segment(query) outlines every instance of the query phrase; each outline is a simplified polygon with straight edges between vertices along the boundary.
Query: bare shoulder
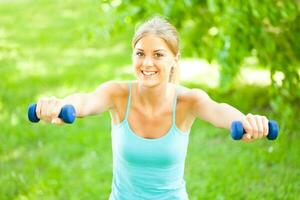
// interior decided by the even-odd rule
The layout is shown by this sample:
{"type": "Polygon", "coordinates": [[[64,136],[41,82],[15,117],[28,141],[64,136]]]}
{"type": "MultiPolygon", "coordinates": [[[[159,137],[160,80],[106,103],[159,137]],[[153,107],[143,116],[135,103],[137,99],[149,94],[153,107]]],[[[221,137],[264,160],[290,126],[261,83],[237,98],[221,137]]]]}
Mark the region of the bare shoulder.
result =
{"type": "Polygon", "coordinates": [[[107,93],[112,97],[118,97],[127,96],[128,92],[128,85],[129,81],[107,81],[98,86],[96,90],[96,93],[101,93],[105,91],[105,93],[107,93]]]}
{"type": "Polygon", "coordinates": [[[204,90],[196,88],[189,88],[179,85],[177,87],[178,95],[178,99],[181,101],[185,102],[190,105],[192,106],[196,103],[198,103],[202,101],[205,101],[210,99],[208,95],[204,90]]]}

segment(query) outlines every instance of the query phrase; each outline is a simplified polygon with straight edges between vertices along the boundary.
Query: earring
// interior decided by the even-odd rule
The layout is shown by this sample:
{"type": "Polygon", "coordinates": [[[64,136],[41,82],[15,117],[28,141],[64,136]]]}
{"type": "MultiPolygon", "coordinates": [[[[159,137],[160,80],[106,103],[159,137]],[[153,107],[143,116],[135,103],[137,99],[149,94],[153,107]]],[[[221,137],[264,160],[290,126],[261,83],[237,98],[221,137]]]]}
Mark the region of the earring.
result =
{"type": "Polygon", "coordinates": [[[170,73],[173,73],[174,69],[174,67],[172,65],[170,73]]]}

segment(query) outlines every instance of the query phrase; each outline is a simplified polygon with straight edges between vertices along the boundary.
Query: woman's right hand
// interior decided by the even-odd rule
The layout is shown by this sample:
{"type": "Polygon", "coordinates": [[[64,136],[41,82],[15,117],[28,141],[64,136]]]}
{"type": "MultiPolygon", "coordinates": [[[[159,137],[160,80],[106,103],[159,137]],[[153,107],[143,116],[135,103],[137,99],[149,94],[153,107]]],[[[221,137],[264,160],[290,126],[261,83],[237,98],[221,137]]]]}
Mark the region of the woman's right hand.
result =
{"type": "Polygon", "coordinates": [[[58,118],[58,117],[63,106],[62,100],[57,98],[53,96],[54,97],[44,97],[39,99],[37,103],[36,110],[36,114],[38,118],[48,123],[58,124],[62,124],[64,123],[62,119],[58,118]]]}

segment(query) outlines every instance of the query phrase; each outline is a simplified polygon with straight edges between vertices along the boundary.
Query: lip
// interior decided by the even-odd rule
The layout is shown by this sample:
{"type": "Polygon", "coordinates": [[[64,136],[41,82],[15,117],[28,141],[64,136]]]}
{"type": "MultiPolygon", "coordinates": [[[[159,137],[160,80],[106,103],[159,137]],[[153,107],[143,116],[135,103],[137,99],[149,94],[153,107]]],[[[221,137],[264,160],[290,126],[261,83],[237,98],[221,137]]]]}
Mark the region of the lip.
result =
{"type": "Polygon", "coordinates": [[[147,73],[155,72],[159,72],[155,70],[141,70],[141,72],[149,72],[147,73]]]}
{"type": "Polygon", "coordinates": [[[158,71],[148,71],[148,70],[146,71],[146,70],[142,70],[140,72],[142,74],[143,77],[152,77],[154,76],[157,75],[158,71]],[[155,73],[151,75],[146,75],[145,73],[155,73]],[[144,73],[144,72],[146,72],[144,73]]]}

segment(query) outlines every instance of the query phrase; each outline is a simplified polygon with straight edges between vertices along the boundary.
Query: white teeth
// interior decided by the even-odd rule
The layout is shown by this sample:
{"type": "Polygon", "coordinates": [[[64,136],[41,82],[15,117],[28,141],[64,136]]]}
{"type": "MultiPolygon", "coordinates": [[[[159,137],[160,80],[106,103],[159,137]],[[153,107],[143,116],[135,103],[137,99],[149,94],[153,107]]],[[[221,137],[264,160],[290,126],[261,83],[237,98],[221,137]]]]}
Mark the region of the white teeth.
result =
{"type": "Polygon", "coordinates": [[[150,76],[156,74],[158,72],[150,72],[142,71],[143,74],[147,76],[150,76]]]}

